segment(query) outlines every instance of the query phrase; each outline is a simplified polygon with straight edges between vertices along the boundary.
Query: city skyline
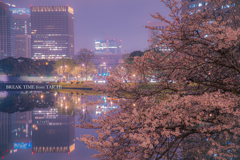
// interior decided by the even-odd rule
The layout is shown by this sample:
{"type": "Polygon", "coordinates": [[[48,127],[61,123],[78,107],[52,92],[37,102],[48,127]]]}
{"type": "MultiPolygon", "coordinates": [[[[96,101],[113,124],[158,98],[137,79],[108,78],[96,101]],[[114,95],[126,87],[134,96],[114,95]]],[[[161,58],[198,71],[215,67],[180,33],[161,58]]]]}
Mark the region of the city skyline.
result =
{"type": "Polygon", "coordinates": [[[74,13],[74,47],[74,53],[75,55],[80,48],[86,48],[90,50],[94,50],[94,41],[98,39],[106,39],[107,36],[110,39],[115,39],[122,40],[122,44],[123,48],[122,50],[123,54],[125,53],[129,53],[136,50],[143,50],[147,49],[148,45],[148,29],[145,28],[149,21],[155,22],[156,20],[151,17],[150,14],[155,14],[155,12],[160,12],[167,17],[169,12],[166,9],[164,4],[159,0],[151,0],[151,2],[143,0],[130,0],[132,1],[125,0],[119,1],[115,0],[113,1],[105,0],[99,1],[95,0],[83,1],[72,0],[66,1],[62,0],[54,1],[46,1],[48,0],[39,1],[21,0],[21,2],[18,0],[4,0],[3,3],[7,3],[14,4],[20,8],[30,8],[30,5],[35,6],[59,6],[68,5],[74,8],[74,13]]]}

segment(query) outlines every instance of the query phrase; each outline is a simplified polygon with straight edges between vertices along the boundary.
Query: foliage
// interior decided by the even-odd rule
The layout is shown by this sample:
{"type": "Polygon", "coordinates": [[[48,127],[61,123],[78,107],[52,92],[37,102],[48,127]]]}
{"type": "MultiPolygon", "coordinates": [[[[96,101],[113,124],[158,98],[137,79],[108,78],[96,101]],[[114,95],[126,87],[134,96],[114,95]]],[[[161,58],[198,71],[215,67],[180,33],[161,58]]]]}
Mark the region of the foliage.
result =
{"type": "MultiPolygon", "coordinates": [[[[80,140],[85,142],[89,148],[97,149],[100,153],[93,156],[102,159],[207,159],[224,159],[239,158],[240,112],[240,81],[239,77],[240,71],[240,39],[239,18],[240,6],[239,1],[235,0],[231,0],[227,1],[228,7],[221,8],[226,5],[226,0],[211,0],[210,4],[206,6],[204,11],[200,11],[193,14],[188,13],[181,15],[182,6],[188,3],[180,4],[176,0],[162,0],[171,11],[170,15],[172,21],[167,20],[158,13],[151,16],[169,24],[168,28],[161,30],[162,34],[158,37],[162,39],[158,45],[165,45],[172,50],[163,54],[156,54],[153,50],[140,57],[135,57],[132,64],[125,64],[125,68],[131,68],[136,71],[138,76],[133,77],[130,73],[122,72],[121,68],[116,68],[109,78],[106,86],[98,86],[97,89],[114,97],[118,97],[122,98],[119,103],[120,109],[109,112],[106,116],[93,120],[93,123],[84,123],[78,127],[92,128],[96,129],[98,136],[84,135],[80,140]],[[148,84],[152,78],[156,78],[155,88],[148,84]],[[132,82],[131,85],[122,81],[119,77],[123,77],[132,82]]],[[[151,29],[156,28],[147,27],[151,29]]]]}
{"type": "Polygon", "coordinates": [[[25,58],[21,57],[17,59],[10,57],[0,60],[0,68],[6,75],[17,76],[51,76],[52,74],[54,61],[42,60],[37,60],[35,61],[29,58],[25,58]]]}
{"type": "Polygon", "coordinates": [[[80,49],[78,57],[78,63],[84,68],[85,72],[84,71],[86,79],[87,80],[88,75],[91,74],[95,73],[95,69],[93,63],[91,63],[91,59],[94,57],[94,53],[93,55],[92,51],[88,50],[85,48],[81,49],[80,49]]]}
{"type": "Polygon", "coordinates": [[[64,76],[62,75],[69,77],[69,76],[75,68],[76,66],[77,68],[77,64],[75,60],[73,59],[65,58],[67,59],[63,58],[61,59],[60,59],[54,63],[56,64],[53,65],[54,69],[54,72],[59,76],[64,76]]]}
{"type": "Polygon", "coordinates": [[[144,52],[138,51],[134,51],[132,52],[126,57],[124,61],[126,62],[124,63],[132,64],[133,62],[134,57],[139,56],[140,57],[144,55],[144,52]]]}

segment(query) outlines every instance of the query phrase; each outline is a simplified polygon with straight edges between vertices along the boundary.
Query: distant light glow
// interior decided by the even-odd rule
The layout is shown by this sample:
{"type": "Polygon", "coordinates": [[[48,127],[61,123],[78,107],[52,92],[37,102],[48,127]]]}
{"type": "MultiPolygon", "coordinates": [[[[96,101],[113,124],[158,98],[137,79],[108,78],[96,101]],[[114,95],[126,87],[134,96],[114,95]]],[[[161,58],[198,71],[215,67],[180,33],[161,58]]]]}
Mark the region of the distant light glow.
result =
{"type": "Polygon", "coordinates": [[[10,11],[12,11],[12,14],[31,14],[30,9],[24,8],[9,8],[10,11]]]}

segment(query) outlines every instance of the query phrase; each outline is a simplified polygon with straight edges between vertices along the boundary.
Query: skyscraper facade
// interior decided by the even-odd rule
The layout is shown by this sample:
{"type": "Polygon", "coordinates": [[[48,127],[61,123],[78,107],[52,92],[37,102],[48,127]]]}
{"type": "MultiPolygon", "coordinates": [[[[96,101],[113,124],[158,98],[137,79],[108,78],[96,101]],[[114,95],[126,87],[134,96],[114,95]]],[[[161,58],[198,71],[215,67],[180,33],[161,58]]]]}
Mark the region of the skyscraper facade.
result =
{"type": "Polygon", "coordinates": [[[6,4],[0,1],[0,59],[6,58],[9,57],[15,57],[15,35],[14,20],[12,17],[12,13],[9,9],[9,6],[6,4]]]}
{"type": "Polygon", "coordinates": [[[186,13],[184,12],[189,11],[190,14],[194,13],[194,10],[199,11],[204,9],[204,6],[208,5],[207,1],[206,3],[205,0],[182,0],[183,3],[187,1],[189,3],[182,8],[182,13],[186,13]]]}
{"type": "Polygon", "coordinates": [[[96,40],[95,43],[95,54],[120,54],[122,53],[122,49],[121,40],[119,41],[114,39],[112,40],[108,40],[108,38],[104,40],[96,40]]]}
{"type": "Polygon", "coordinates": [[[30,6],[31,14],[31,34],[32,38],[31,39],[32,59],[44,59],[55,60],[68,57],[71,58],[74,54],[74,9],[69,6],[30,6]]]}
{"type": "Polygon", "coordinates": [[[31,58],[31,22],[30,9],[22,8],[10,8],[10,9],[12,12],[12,17],[14,18],[15,34],[16,55],[16,58],[23,57],[27,58],[31,58]]]}
{"type": "Polygon", "coordinates": [[[159,45],[159,43],[158,42],[162,40],[158,37],[161,33],[162,32],[161,29],[165,29],[168,25],[167,23],[163,22],[148,22],[148,26],[150,27],[154,27],[156,29],[149,29],[148,38],[149,45],[148,43],[149,50],[150,49],[156,49],[160,51],[170,51],[170,49],[169,49],[164,45],[159,45]]]}

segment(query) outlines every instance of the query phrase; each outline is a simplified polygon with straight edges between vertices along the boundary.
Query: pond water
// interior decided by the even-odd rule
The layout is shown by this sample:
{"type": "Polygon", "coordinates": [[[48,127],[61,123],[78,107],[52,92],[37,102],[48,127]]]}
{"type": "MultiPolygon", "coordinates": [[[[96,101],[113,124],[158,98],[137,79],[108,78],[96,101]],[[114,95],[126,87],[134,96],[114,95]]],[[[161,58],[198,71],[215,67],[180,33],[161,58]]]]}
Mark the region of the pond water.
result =
{"type": "Polygon", "coordinates": [[[6,91],[0,93],[0,155],[2,159],[11,160],[15,159],[22,160],[30,159],[37,160],[50,160],[54,159],[63,160],[69,159],[74,160],[90,160],[95,159],[89,156],[99,152],[92,149],[88,149],[84,143],[75,138],[88,133],[93,135],[97,135],[93,130],[77,128],[73,126],[79,124],[79,120],[86,122],[91,122],[93,118],[105,113],[110,110],[117,107],[107,99],[107,97],[99,95],[94,95],[62,93],[28,92],[4,92],[6,91]],[[86,105],[86,102],[94,102],[98,100],[103,100],[103,103],[99,105],[86,105]]]}

